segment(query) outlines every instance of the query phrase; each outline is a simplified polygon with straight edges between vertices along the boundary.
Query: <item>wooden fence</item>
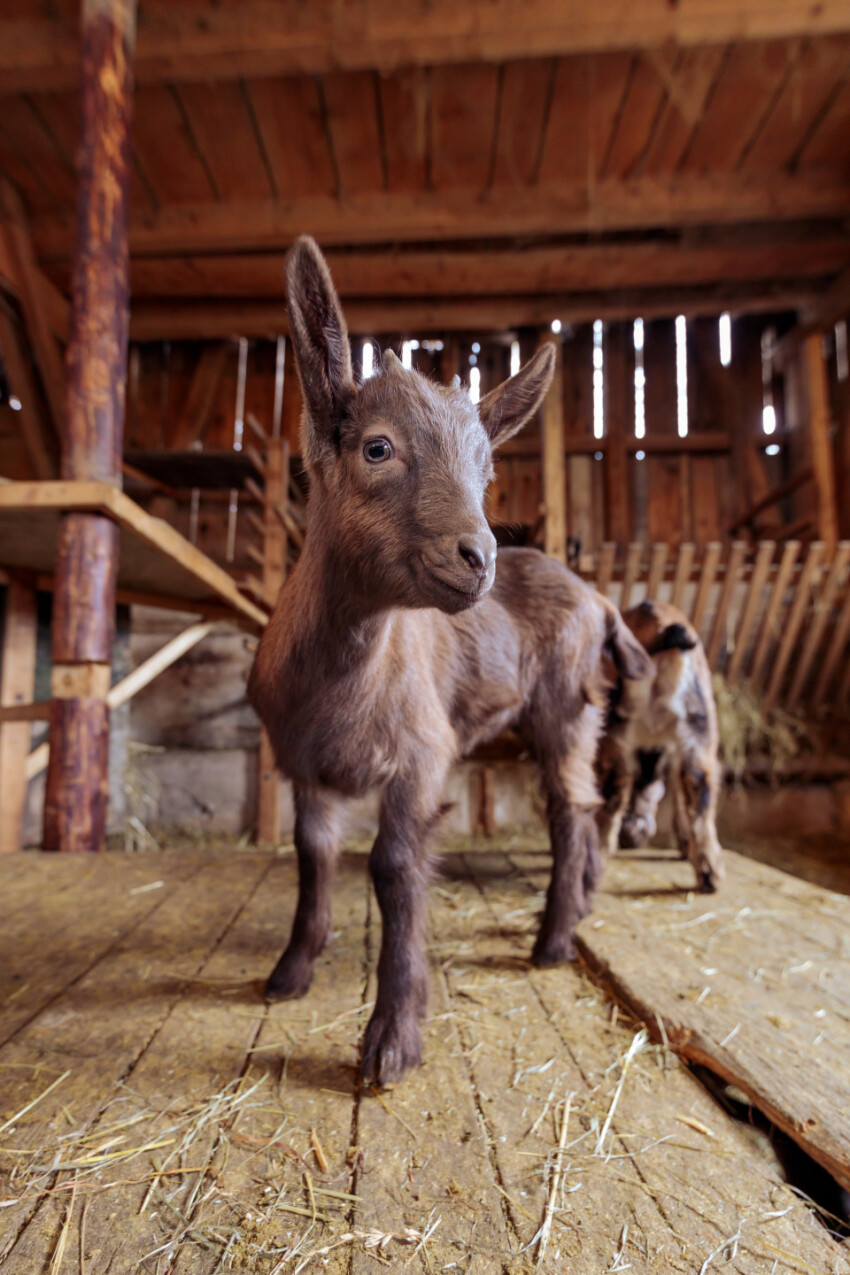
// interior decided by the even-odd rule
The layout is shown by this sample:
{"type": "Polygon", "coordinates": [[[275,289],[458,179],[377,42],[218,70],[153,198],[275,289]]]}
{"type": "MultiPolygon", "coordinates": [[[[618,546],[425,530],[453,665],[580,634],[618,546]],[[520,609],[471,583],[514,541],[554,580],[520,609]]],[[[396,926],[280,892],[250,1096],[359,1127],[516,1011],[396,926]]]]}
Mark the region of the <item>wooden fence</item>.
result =
{"type": "Polygon", "coordinates": [[[779,706],[797,712],[844,708],[850,694],[850,541],[841,541],[830,559],[823,542],[734,541],[728,545],[708,543],[698,559],[696,545],[686,542],[673,551],[667,543],[618,545],[609,542],[595,555],[582,555],[577,570],[624,610],[648,597],[672,603],[689,616],[705,645],[711,668],[762,697],[767,709],[779,706]]]}

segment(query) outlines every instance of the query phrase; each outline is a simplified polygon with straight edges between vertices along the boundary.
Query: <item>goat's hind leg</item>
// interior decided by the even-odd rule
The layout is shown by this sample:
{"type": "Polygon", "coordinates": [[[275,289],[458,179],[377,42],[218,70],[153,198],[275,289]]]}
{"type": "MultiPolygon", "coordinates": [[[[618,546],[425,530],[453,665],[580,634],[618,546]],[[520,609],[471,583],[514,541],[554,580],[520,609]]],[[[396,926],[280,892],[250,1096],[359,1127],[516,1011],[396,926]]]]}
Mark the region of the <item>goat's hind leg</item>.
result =
{"type": "Polygon", "coordinates": [[[340,840],[344,829],[344,798],[326,789],[296,787],[295,793],[295,840],[299,878],[298,899],[289,943],[266,984],[266,997],[270,1000],[294,999],[305,995],[310,986],[315,960],[326,945],[331,933],[331,889],[340,840]]]}
{"type": "Polygon", "coordinates": [[[540,928],[532,953],[532,963],[543,968],[574,959],[573,934],[578,921],[590,912],[592,895],[604,869],[597,827],[597,812],[600,804],[593,764],[601,722],[599,710],[587,704],[570,725],[555,751],[537,747],[546,799],[552,858],[552,872],[540,928]]]}
{"type": "MultiPolygon", "coordinates": [[[[677,799],[681,813],[679,817],[685,825],[687,832],[687,855],[694,869],[698,889],[703,892],[715,892],[725,877],[722,849],[716,832],[716,815],[719,780],[717,768],[705,766],[699,756],[693,753],[685,753],[675,781],[680,790],[677,799]]],[[[680,849],[684,839],[680,835],[680,849]]]]}

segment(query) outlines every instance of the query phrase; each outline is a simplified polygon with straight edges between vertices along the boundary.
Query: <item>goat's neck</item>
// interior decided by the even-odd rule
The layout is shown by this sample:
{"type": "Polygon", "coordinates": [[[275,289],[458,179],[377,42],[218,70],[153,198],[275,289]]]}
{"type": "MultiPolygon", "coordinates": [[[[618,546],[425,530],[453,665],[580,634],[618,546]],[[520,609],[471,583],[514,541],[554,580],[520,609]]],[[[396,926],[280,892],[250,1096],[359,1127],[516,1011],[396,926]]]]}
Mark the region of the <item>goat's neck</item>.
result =
{"type": "Polygon", "coordinates": [[[312,520],[297,571],[297,596],[293,610],[297,629],[295,638],[310,644],[326,664],[336,665],[342,670],[367,659],[381,649],[386,641],[396,609],[380,603],[358,579],[348,563],[335,549],[332,531],[327,525],[319,527],[317,518],[312,520]]]}

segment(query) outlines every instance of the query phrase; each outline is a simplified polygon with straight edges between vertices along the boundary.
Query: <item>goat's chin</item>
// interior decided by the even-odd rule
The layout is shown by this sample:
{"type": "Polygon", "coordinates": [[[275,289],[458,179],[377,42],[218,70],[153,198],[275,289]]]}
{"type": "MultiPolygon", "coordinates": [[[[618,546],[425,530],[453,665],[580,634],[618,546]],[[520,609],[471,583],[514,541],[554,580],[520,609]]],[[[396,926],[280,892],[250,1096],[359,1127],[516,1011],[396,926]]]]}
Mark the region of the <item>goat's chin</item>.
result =
{"type": "Polygon", "coordinates": [[[485,580],[482,585],[471,589],[460,587],[444,576],[439,574],[420,562],[415,574],[418,598],[417,605],[424,608],[432,607],[451,615],[457,614],[470,609],[489,593],[492,586],[492,580],[485,580]]]}

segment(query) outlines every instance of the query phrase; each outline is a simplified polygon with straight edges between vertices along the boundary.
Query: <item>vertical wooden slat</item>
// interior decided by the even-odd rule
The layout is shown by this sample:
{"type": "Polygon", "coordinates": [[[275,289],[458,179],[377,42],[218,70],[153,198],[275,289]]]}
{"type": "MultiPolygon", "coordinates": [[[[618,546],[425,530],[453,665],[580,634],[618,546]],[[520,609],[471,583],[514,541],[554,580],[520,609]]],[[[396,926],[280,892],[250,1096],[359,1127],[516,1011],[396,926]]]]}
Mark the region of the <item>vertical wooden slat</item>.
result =
{"type": "MultiPolygon", "coordinates": [[[[826,699],[835,670],[843,656],[850,636],[850,587],[848,587],[838,619],[816,682],[813,697],[813,703],[816,708],[821,707],[826,699]]],[[[850,667],[850,660],[847,660],[848,667],[850,667]]]]}
{"type": "Polygon", "coordinates": [[[750,640],[760,609],[764,587],[769,575],[775,549],[775,541],[764,541],[759,544],[747,593],[746,600],[726,675],[729,681],[735,681],[741,672],[750,640]]]}
{"type": "MultiPolygon", "coordinates": [[[[63,432],[62,475],[64,479],[95,479],[120,484],[126,380],[129,283],[127,229],[130,176],[129,128],[132,102],[132,57],[135,35],[135,0],[83,0],[81,25],[82,125],[79,152],[77,235],[72,286],[71,332],[67,355],[67,407],[63,432]]],[[[114,634],[118,541],[116,524],[99,514],[75,512],[61,516],[57,545],[52,643],[53,660],[50,747],[44,814],[44,848],[65,851],[102,849],[105,835],[108,794],[109,685],[114,634]]]]}
{"type": "Polygon", "coordinates": [[[615,543],[626,544],[632,534],[629,482],[629,462],[626,450],[626,440],[630,421],[633,430],[634,410],[634,371],[627,338],[630,326],[625,323],[609,324],[606,334],[605,367],[606,407],[606,445],[603,462],[606,535],[615,543]]]}
{"type": "Polygon", "coordinates": [[[629,545],[627,552],[623,584],[621,592],[620,605],[621,611],[625,612],[629,607],[633,590],[639,576],[644,547],[639,542],[634,542],[629,545]]]}
{"type": "Polygon", "coordinates": [[[691,542],[685,542],[680,545],[675,571],[671,599],[671,604],[679,609],[683,609],[684,594],[691,575],[695,554],[695,545],[691,542]]]}
{"type": "Polygon", "coordinates": [[[606,595],[613,573],[617,548],[616,542],[604,542],[599,555],[596,584],[597,591],[606,595]]]}
{"type": "MultiPolygon", "coordinates": [[[[12,580],[7,587],[5,603],[5,620],[2,638],[2,664],[0,668],[0,706],[4,707],[32,702],[35,676],[37,620],[35,591],[12,580]]],[[[27,790],[26,763],[30,745],[31,726],[29,722],[0,723],[0,853],[21,849],[23,822],[27,790]]]]}
{"type": "Polygon", "coordinates": [[[774,707],[778,699],[784,676],[806,614],[811,598],[811,593],[819,578],[825,547],[823,541],[816,541],[811,544],[797,585],[775,660],[772,668],[765,698],[765,708],[769,710],[774,707]]]}
{"type": "Polygon", "coordinates": [[[709,542],[706,548],[699,580],[691,622],[696,630],[700,632],[720,558],[722,546],[719,542],[709,542]]]}
{"type": "Polygon", "coordinates": [[[646,595],[647,599],[656,599],[664,576],[669,549],[667,542],[661,542],[653,545],[651,555],[647,584],[646,595]]]}
{"type": "Polygon", "coordinates": [[[788,541],[784,546],[780,563],[762,623],[750,674],[749,687],[755,694],[761,689],[764,679],[767,658],[771,643],[775,640],[778,617],[789,585],[801,546],[800,541],[788,541]]]}
{"type": "Polygon", "coordinates": [[[555,342],[556,362],[554,377],[542,409],[542,471],[544,515],[544,552],[566,565],[567,517],[565,451],[564,429],[562,349],[560,342],[555,342]]]}
{"type": "Polygon", "coordinates": [[[796,666],[786,701],[789,710],[795,709],[800,699],[841,587],[845,584],[847,564],[850,559],[850,542],[844,541],[839,544],[820,597],[816,602],[812,622],[808,629],[800,658],[796,666]]]}
{"type": "Polygon", "coordinates": [[[725,645],[727,616],[733,595],[748,548],[747,542],[737,541],[732,544],[713,624],[711,636],[707,650],[707,657],[710,669],[714,670],[720,653],[721,647],[725,645]]]}
{"type": "Polygon", "coordinates": [[[831,438],[831,418],[827,370],[822,351],[822,337],[819,332],[805,338],[803,355],[806,371],[806,381],[808,392],[808,426],[817,503],[816,508],[818,535],[825,542],[827,556],[831,556],[835,551],[838,539],[838,521],[833,444],[831,438]]]}

